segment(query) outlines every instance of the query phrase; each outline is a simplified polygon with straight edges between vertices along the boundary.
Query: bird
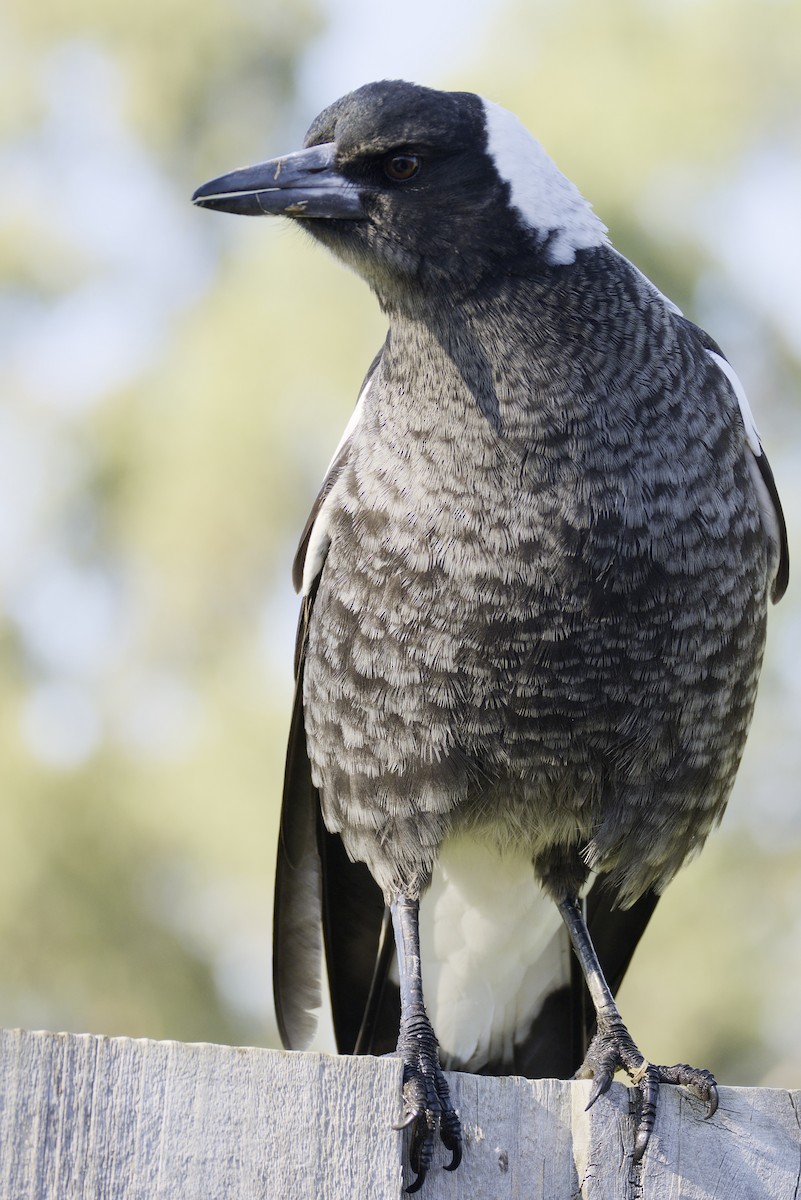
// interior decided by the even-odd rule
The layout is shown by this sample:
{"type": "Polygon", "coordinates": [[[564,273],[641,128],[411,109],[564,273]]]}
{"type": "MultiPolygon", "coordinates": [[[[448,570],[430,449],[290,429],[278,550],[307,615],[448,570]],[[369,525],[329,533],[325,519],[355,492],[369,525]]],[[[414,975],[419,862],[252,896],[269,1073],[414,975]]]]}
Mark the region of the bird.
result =
{"type": "Polygon", "coordinates": [[[308,1046],[326,977],[338,1047],[343,1053],[394,1052],[403,1060],[401,1128],[409,1128],[410,1193],[422,1188],[440,1139],[455,1170],[462,1156],[462,1132],[444,1070],[591,1077],[590,1106],[623,1069],[639,1096],[632,1157],[641,1159],[653,1127],[660,1083],[683,1084],[715,1113],[717,1082],[705,1068],[650,1064],[629,1033],[613,997],[662,891],[720,820],[739,765],[755,701],[769,601],[778,602],[789,582],[788,537],[777,491],[742,384],[719,346],[613,246],[599,216],[515,115],[479,95],[386,79],[357,88],[325,109],[312,123],[300,150],[220,176],[197,189],[192,200],[208,210],[287,217],[365,279],[389,326],[302,533],[292,577],[301,599],[276,878],[274,944],[275,1005],[284,1046],[308,1046]]]}

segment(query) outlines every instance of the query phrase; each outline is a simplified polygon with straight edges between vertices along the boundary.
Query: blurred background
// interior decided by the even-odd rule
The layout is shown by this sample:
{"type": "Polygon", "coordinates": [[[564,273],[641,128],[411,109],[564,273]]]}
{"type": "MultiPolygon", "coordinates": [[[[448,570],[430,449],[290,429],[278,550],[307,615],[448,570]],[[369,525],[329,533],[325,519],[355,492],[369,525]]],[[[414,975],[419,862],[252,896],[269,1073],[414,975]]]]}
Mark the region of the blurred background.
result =
{"type": "MultiPolygon", "coordinates": [[[[149,0],[109,5],[106,0],[7,0],[0,18],[0,585],[0,1023],[7,1026],[276,1045],[268,971],[274,847],[289,708],[296,601],[288,577],[297,535],[384,328],[368,289],[285,222],[253,222],[192,209],[188,196],[200,181],[297,146],[314,114],[337,96],[372,78],[395,77],[481,92],[518,113],[608,222],[615,244],[721,343],[746,385],[785,503],[795,564],[800,564],[801,333],[801,7],[792,0],[458,0],[383,6],[372,0],[149,0]]],[[[620,997],[631,1029],[652,1060],[708,1064],[723,1082],[801,1087],[801,613],[794,582],[772,619],[760,701],[739,781],[723,826],[663,900],[620,997]]]]}

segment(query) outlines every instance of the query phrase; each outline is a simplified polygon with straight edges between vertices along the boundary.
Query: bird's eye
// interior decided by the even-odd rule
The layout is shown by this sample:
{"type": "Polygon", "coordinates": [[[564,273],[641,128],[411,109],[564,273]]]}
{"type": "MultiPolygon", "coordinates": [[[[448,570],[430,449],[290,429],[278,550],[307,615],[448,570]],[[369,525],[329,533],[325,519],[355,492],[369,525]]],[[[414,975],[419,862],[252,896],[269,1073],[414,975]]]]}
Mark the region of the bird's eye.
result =
{"type": "Polygon", "coordinates": [[[410,180],[418,174],[422,165],[422,160],[419,155],[408,153],[394,153],[383,159],[383,169],[388,178],[396,182],[405,182],[410,180]]]}

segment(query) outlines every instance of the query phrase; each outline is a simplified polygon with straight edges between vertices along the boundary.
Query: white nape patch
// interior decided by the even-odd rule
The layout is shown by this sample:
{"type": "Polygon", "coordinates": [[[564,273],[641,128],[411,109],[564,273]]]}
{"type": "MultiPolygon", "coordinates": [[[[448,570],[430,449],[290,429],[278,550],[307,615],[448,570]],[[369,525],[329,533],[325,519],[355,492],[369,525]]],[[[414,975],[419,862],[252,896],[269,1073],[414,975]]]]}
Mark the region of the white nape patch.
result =
{"type": "Polygon", "coordinates": [[[727,378],[737,399],[745,429],[746,437],[749,447],[757,458],[762,454],[762,447],[758,432],[743,385],[727,360],[720,355],[710,350],[705,351],[727,378]]]}
{"type": "MultiPolygon", "coordinates": [[[[318,574],[321,570],[330,546],[330,535],[328,529],[330,521],[330,506],[331,494],[323,502],[311,529],[304,562],[301,595],[308,595],[318,574]]],[[[326,479],[342,450],[352,436],[361,418],[365,400],[373,377],[372,375],[360,394],[356,405],[329,463],[326,473],[326,479]]]]}
{"type": "Polygon", "coordinates": [[[503,1060],[511,1065],[514,1045],[525,1038],[547,995],[570,981],[570,943],[556,906],[536,881],[529,855],[519,849],[501,853],[491,840],[480,832],[449,836],[442,845],[430,888],[421,899],[420,922],[422,973],[427,1009],[438,1038],[444,1062],[475,1071],[491,1060],[503,1060]]]}
{"type": "Polygon", "coordinates": [[[498,175],[510,185],[512,203],[523,219],[538,234],[538,240],[543,241],[551,234],[547,252],[549,261],[559,266],[574,263],[577,250],[608,245],[607,229],[575,186],[559,170],[540,144],[514,115],[493,102],[483,99],[486,125],[487,150],[494,162],[498,175]]]}

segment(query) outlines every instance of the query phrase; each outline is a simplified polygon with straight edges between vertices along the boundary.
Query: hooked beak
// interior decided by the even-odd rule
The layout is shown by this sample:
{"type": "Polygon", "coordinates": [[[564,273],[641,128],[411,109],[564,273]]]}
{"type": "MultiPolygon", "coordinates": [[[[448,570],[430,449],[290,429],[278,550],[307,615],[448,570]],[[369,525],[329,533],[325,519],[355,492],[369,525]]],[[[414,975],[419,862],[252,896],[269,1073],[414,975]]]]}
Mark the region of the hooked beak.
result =
{"type": "Polygon", "coordinates": [[[248,215],[281,215],[299,218],[357,219],[365,215],[357,186],[335,169],[335,143],[326,143],[288,154],[261,164],[236,170],[206,183],[197,189],[191,200],[200,207],[248,215]]]}

